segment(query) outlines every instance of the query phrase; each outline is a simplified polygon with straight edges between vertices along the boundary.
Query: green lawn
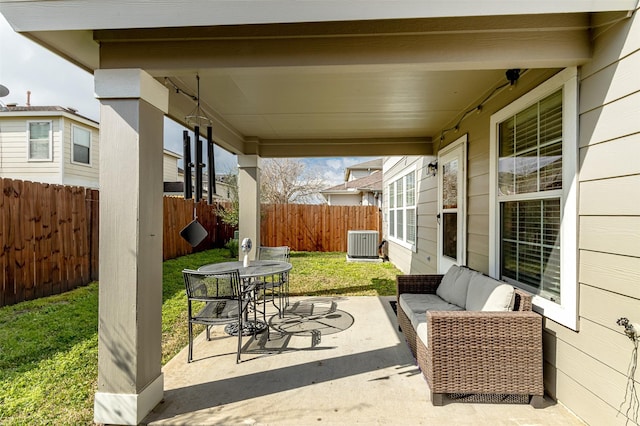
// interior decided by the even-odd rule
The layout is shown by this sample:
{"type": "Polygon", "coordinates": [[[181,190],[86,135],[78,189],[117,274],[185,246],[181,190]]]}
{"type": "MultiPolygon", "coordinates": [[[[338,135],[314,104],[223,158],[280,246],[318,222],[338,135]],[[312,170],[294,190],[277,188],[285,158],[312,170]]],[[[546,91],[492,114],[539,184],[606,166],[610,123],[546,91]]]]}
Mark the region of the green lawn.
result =
{"type": "MultiPolygon", "coordinates": [[[[0,308],[0,425],[19,425],[56,424],[63,425],[92,424],[93,401],[97,380],[97,334],[98,282],[68,293],[0,308]]],[[[290,274],[290,290],[292,295],[395,295],[395,275],[400,272],[388,263],[346,263],[344,253],[326,253],[292,252],[291,257],[293,268],[290,274]]],[[[196,268],[203,264],[230,260],[227,249],[215,249],[163,262],[162,363],[166,363],[187,344],[186,300],[181,272],[183,268],[196,268]]]]}

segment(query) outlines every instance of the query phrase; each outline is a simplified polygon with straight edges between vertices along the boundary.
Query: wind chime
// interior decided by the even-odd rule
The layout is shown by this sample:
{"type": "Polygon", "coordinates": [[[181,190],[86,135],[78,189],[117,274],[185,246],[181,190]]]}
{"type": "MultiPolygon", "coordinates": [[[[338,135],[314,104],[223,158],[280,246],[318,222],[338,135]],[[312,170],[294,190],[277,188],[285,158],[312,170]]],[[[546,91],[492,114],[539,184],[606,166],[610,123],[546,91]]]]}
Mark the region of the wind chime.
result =
{"type": "Polygon", "coordinates": [[[208,191],[207,196],[208,205],[213,203],[213,195],[216,191],[215,175],[214,154],[212,135],[212,120],[208,118],[202,110],[200,103],[200,77],[196,74],[197,85],[196,108],[188,115],[185,118],[186,123],[194,129],[195,155],[195,164],[191,159],[191,140],[188,129],[183,132],[184,166],[185,164],[184,183],[184,193],[185,199],[190,199],[193,197],[192,190],[192,172],[195,171],[195,203],[199,202],[203,197],[203,169],[205,165],[203,162],[203,149],[200,130],[203,124],[206,124],[207,150],[208,191]]]}
{"type": "Polygon", "coordinates": [[[203,149],[200,131],[204,123],[206,127],[207,149],[207,170],[208,174],[207,193],[207,201],[210,206],[213,202],[213,195],[216,191],[214,156],[214,145],[212,137],[212,120],[207,117],[200,105],[200,76],[196,75],[197,84],[196,107],[189,115],[185,116],[185,120],[188,126],[193,127],[193,137],[195,144],[195,163],[191,158],[191,138],[187,129],[183,133],[184,175],[184,199],[194,198],[194,219],[179,234],[195,248],[208,234],[205,228],[198,222],[196,208],[197,204],[203,197],[203,170],[205,166],[203,162],[203,149]],[[192,174],[195,170],[195,197],[192,191],[192,174]]]}

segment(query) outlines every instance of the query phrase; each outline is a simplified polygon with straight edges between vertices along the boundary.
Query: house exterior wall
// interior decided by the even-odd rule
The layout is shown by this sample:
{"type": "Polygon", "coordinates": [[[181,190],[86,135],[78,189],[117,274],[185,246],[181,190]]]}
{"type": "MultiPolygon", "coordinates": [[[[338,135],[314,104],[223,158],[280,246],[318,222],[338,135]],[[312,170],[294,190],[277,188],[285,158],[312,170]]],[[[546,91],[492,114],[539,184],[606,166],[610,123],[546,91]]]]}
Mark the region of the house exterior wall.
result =
{"type": "MultiPolygon", "coordinates": [[[[579,112],[579,216],[578,260],[579,302],[579,332],[573,332],[549,320],[545,321],[545,385],[557,398],[589,424],[627,424],[625,413],[633,396],[627,394],[629,384],[627,375],[632,361],[633,344],[616,324],[618,318],[627,317],[634,322],[640,322],[640,179],[640,81],[640,20],[637,10],[634,16],[609,28],[603,27],[595,33],[593,60],[581,68],[579,112]]],[[[640,419],[636,406],[635,419],[631,410],[630,417],[637,423],[640,419]]],[[[640,381],[640,372],[635,372],[635,389],[640,381]]],[[[604,23],[610,17],[606,15],[600,18],[604,23]]]]}
{"type": "Polygon", "coordinates": [[[361,205],[366,206],[376,206],[381,207],[381,194],[377,194],[377,198],[375,193],[371,192],[363,192],[361,198],[361,205]]]}
{"type": "Polygon", "coordinates": [[[436,273],[437,264],[435,256],[437,236],[435,227],[436,203],[436,190],[437,180],[425,173],[426,166],[433,157],[408,156],[396,157],[386,157],[383,166],[383,192],[384,196],[383,209],[383,237],[388,243],[389,257],[396,267],[406,274],[411,273],[436,273]],[[390,203],[388,185],[407,173],[411,168],[416,170],[416,207],[417,239],[414,250],[398,243],[389,237],[389,209],[390,203]]]}
{"type": "Polygon", "coordinates": [[[362,200],[361,199],[361,193],[356,193],[354,194],[327,194],[328,198],[328,205],[339,206],[360,205],[362,200]]]}
{"type": "Polygon", "coordinates": [[[48,183],[61,183],[62,170],[61,165],[62,147],[62,118],[53,116],[40,116],[27,119],[23,117],[0,117],[0,177],[48,183]],[[28,121],[51,121],[53,134],[52,159],[48,161],[28,161],[27,125],[28,121]]]}
{"type": "Polygon", "coordinates": [[[99,130],[94,127],[85,125],[74,120],[63,118],[62,120],[64,131],[64,141],[63,174],[62,183],[68,185],[75,185],[95,188],[99,188],[99,130]],[[73,125],[91,131],[90,161],[89,165],[73,162],[72,151],[72,133],[73,125]]]}
{"type": "MultiPolygon", "coordinates": [[[[578,228],[578,330],[574,331],[548,318],[544,319],[544,374],[545,390],[590,425],[627,425],[626,411],[635,395],[629,394],[634,379],[637,390],[640,372],[630,379],[628,371],[633,362],[633,344],[616,324],[618,318],[627,317],[633,322],[640,323],[640,205],[640,116],[640,19],[637,15],[595,32],[593,60],[579,68],[579,101],[578,228]]],[[[480,114],[473,114],[463,121],[457,134],[447,134],[439,149],[454,141],[460,134],[468,133],[467,182],[467,265],[485,273],[489,272],[489,181],[490,116],[554,75],[559,70],[529,70],[512,91],[503,91],[487,103],[480,114]]],[[[392,242],[389,246],[389,257],[404,273],[435,273],[437,191],[434,180],[418,176],[418,245],[415,253],[392,242]]],[[[385,161],[385,187],[407,167],[408,158],[385,161]]],[[[628,412],[633,424],[639,420],[637,409],[628,412]]],[[[388,224],[386,214],[383,228],[386,236],[388,224]]],[[[606,22],[607,15],[597,18],[606,22]]]]}
{"type": "Polygon", "coordinates": [[[370,170],[363,170],[358,169],[354,170],[351,170],[349,174],[349,181],[350,181],[362,178],[370,175],[373,172],[370,170]]]}
{"type": "Polygon", "coordinates": [[[99,152],[99,132],[97,128],[65,116],[47,115],[35,115],[31,116],[10,116],[0,117],[0,177],[55,184],[76,185],[97,188],[99,184],[98,170],[99,152]],[[27,129],[29,121],[51,121],[53,137],[52,156],[51,160],[41,161],[28,161],[28,152],[27,129]],[[72,127],[77,126],[91,131],[90,165],[79,164],[72,161],[71,149],[72,127]]]}
{"type": "Polygon", "coordinates": [[[176,182],[180,180],[178,177],[178,168],[177,164],[178,158],[174,157],[176,156],[169,155],[165,153],[163,156],[163,182],[176,182]]]}

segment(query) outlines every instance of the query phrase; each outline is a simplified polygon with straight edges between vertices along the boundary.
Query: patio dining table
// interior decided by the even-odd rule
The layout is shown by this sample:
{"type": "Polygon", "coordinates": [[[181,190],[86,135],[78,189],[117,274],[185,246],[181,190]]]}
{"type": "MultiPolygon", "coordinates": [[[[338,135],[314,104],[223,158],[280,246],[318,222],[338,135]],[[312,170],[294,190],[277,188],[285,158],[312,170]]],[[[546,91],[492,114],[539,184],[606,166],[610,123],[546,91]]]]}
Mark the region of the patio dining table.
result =
{"type": "MultiPolygon", "coordinates": [[[[256,291],[251,291],[252,282],[258,278],[271,276],[285,273],[292,269],[292,265],[287,262],[271,260],[254,260],[249,262],[248,266],[244,266],[243,261],[235,261],[207,264],[200,267],[198,271],[210,273],[214,273],[232,270],[238,270],[243,286],[243,291],[249,291],[252,299],[251,301],[255,311],[255,307],[258,302],[258,295],[256,291]]],[[[254,334],[263,330],[268,327],[266,321],[262,321],[255,318],[253,321],[244,321],[242,331],[243,335],[254,334]]],[[[225,331],[229,334],[237,336],[238,330],[237,324],[232,324],[225,327],[225,331]]],[[[266,313],[266,305],[264,308],[266,313]]]]}

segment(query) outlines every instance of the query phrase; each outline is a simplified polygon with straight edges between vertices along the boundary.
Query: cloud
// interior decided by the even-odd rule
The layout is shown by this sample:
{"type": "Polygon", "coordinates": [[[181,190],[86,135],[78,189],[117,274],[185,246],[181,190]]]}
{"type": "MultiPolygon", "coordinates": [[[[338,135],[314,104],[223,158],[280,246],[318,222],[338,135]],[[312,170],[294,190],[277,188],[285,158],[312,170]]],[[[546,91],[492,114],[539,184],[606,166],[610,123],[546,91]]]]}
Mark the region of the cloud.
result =
{"type": "Polygon", "coordinates": [[[41,106],[52,106],[56,105],[76,108],[79,113],[97,121],[99,117],[99,103],[94,96],[94,81],[92,75],[13,31],[4,16],[0,15],[0,83],[11,90],[8,96],[1,99],[3,103],[16,103],[20,105],[25,105],[27,100],[27,91],[31,91],[31,104],[41,106]]]}

